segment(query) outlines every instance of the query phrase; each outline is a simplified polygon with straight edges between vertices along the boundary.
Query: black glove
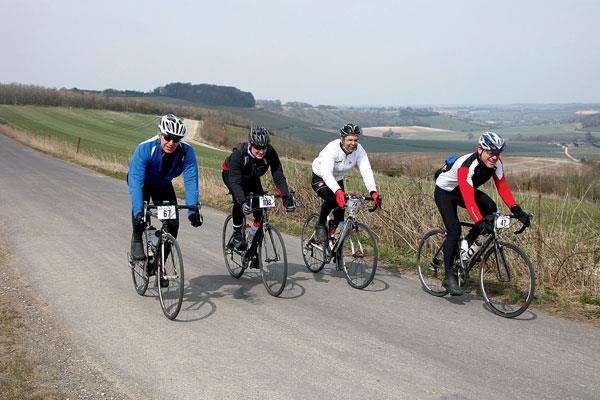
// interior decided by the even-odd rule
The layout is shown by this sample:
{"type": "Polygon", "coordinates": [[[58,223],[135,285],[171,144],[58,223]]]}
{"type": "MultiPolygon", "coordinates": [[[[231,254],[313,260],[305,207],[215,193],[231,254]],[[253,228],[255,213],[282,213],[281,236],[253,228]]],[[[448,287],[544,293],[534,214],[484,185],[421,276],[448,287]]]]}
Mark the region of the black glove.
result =
{"type": "Polygon", "coordinates": [[[144,231],[146,228],[146,222],[145,222],[143,217],[143,213],[139,213],[138,215],[134,217],[133,222],[133,227],[135,231],[140,232],[144,231]]]}
{"type": "Polygon", "coordinates": [[[531,223],[531,219],[529,214],[525,213],[522,209],[518,204],[516,204],[512,206],[510,210],[513,215],[522,223],[524,227],[529,227],[531,223]]]}
{"type": "Polygon", "coordinates": [[[193,227],[199,227],[202,225],[203,221],[203,217],[200,212],[197,206],[196,205],[195,209],[191,209],[191,214],[187,215],[190,222],[193,227]]]}
{"type": "Polygon", "coordinates": [[[284,199],[283,204],[286,209],[287,212],[294,212],[296,209],[297,208],[294,197],[291,195],[287,195],[289,196],[285,196],[284,199]]]}
{"type": "Polygon", "coordinates": [[[242,203],[242,210],[245,215],[247,215],[251,213],[252,212],[251,199],[249,198],[242,203]]]}
{"type": "Polygon", "coordinates": [[[478,231],[480,235],[485,235],[490,234],[494,232],[494,219],[493,215],[490,215],[485,217],[481,220],[476,223],[474,228],[478,229],[478,231]]]}

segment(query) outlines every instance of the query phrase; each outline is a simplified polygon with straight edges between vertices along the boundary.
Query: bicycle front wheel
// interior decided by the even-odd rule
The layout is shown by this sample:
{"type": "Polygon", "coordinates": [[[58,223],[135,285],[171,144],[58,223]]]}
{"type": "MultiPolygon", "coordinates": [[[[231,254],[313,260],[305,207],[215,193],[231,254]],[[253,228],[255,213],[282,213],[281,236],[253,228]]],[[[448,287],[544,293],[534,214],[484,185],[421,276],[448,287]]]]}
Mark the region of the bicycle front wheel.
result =
{"type": "Polygon", "coordinates": [[[314,213],[308,217],[304,224],[301,235],[301,245],[303,258],[306,266],[311,272],[316,273],[322,270],[326,262],[324,247],[328,244],[326,243],[321,244],[316,242],[315,237],[315,226],[318,219],[318,214],[314,213]]]}
{"type": "Polygon", "coordinates": [[[348,282],[353,288],[362,289],[368,286],[374,278],[376,271],[378,259],[378,248],[376,236],[369,227],[361,223],[356,223],[351,228],[350,226],[341,242],[337,261],[339,267],[344,270],[348,282]]]}
{"type": "Polygon", "coordinates": [[[416,260],[416,264],[418,273],[423,289],[434,296],[442,297],[448,294],[448,290],[441,285],[444,278],[444,264],[443,247],[446,237],[445,231],[438,228],[427,232],[421,240],[417,251],[416,260]]]}
{"type": "Polygon", "coordinates": [[[259,262],[265,287],[270,294],[276,297],[280,295],[284,289],[286,284],[288,266],[285,245],[282,236],[275,227],[271,226],[264,230],[264,234],[262,238],[262,242],[259,248],[259,262]]]}
{"type": "Polygon", "coordinates": [[[525,252],[517,246],[511,243],[500,243],[497,249],[493,247],[486,252],[481,263],[480,280],[480,288],[485,301],[494,313],[503,317],[512,318],[522,314],[529,306],[533,298],[535,289],[535,274],[533,266],[525,252]]]}
{"type": "Polygon", "coordinates": [[[146,257],[142,260],[134,260],[130,254],[129,261],[134,288],[139,295],[143,296],[147,289],[149,281],[146,271],[147,265],[149,261],[148,253],[148,234],[146,229],[142,235],[143,245],[144,251],[145,249],[146,257]]]}
{"type": "Polygon", "coordinates": [[[164,257],[159,253],[160,260],[157,275],[157,279],[161,306],[166,317],[171,320],[176,318],[180,310],[182,304],[184,291],[184,274],[183,259],[180,248],[175,238],[169,234],[165,234],[161,248],[164,252],[164,257]]]}
{"type": "Polygon", "coordinates": [[[232,277],[237,279],[241,277],[246,267],[244,265],[242,253],[234,249],[231,243],[233,232],[233,219],[231,214],[226,219],[223,227],[222,238],[222,246],[224,258],[227,269],[232,277]]]}

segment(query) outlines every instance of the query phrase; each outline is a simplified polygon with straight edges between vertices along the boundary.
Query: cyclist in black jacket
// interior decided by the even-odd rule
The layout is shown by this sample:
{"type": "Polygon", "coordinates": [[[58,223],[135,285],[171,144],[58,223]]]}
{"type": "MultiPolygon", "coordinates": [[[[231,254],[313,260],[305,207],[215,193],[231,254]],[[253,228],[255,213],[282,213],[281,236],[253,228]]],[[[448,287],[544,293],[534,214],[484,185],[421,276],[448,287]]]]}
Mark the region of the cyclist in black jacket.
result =
{"type": "MultiPolygon", "coordinates": [[[[252,208],[249,193],[259,194],[264,192],[261,184],[260,177],[265,174],[270,166],[277,193],[282,195],[286,211],[293,212],[296,208],[294,200],[290,193],[280,160],[276,151],[270,143],[269,131],[262,127],[251,127],[249,133],[248,142],[239,143],[225,160],[222,167],[222,177],[225,184],[232,194],[234,203],[232,210],[234,232],[232,243],[237,250],[242,250],[246,248],[246,240],[242,230],[243,217],[251,212],[252,208]]],[[[262,211],[257,210],[253,212],[255,226],[259,226],[262,216],[262,211]]]]}

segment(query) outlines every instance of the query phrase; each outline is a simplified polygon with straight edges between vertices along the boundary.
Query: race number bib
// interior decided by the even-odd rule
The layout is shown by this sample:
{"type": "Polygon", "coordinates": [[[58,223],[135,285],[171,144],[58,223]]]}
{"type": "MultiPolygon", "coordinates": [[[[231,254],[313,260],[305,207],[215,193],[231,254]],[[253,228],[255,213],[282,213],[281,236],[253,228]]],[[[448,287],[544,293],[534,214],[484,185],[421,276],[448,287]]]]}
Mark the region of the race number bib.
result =
{"type": "Polygon", "coordinates": [[[172,206],[158,206],[157,209],[157,218],[160,220],[176,219],[176,211],[175,206],[171,205],[172,206]]]}
{"type": "Polygon", "coordinates": [[[510,217],[508,216],[499,216],[496,220],[496,227],[499,229],[505,229],[509,227],[510,225],[510,217]]]}
{"type": "Polygon", "coordinates": [[[267,196],[260,196],[259,199],[259,207],[262,208],[270,208],[275,207],[275,196],[269,195],[265,195],[267,196]]]}
{"type": "Polygon", "coordinates": [[[349,199],[348,200],[346,206],[349,209],[357,209],[361,207],[362,203],[362,199],[358,198],[351,198],[349,199]]]}

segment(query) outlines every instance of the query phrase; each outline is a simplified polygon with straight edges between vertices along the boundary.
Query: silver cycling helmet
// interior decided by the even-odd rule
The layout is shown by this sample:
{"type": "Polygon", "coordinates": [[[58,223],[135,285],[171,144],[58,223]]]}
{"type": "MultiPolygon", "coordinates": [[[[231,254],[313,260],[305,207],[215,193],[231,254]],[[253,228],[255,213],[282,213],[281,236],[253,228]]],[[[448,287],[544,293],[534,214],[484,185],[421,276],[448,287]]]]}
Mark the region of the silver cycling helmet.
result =
{"type": "Polygon", "coordinates": [[[342,139],[343,138],[349,135],[353,135],[360,136],[362,132],[361,131],[360,127],[354,124],[349,123],[344,126],[344,127],[340,129],[340,134],[342,139]]]}
{"type": "Polygon", "coordinates": [[[506,143],[503,138],[494,132],[484,132],[479,139],[479,145],[482,149],[490,151],[494,153],[501,153],[505,148],[506,143]]]}
{"type": "Polygon", "coordinates": [[[186,132],[186,128],[184,123],[182,119],[172,114],[167,114],[162,117],[158,126],[162,134],[171,135],[180,137],[184,136],[186,132]]]}
{"type": "Polygon", "coordinates": [[[256,147],[261,148],[265,148],[270,142],[269,131],[263,127],[257,126],[259,127],[252,127],[250,128],[248,137],[249,143],[256,147]]]}

